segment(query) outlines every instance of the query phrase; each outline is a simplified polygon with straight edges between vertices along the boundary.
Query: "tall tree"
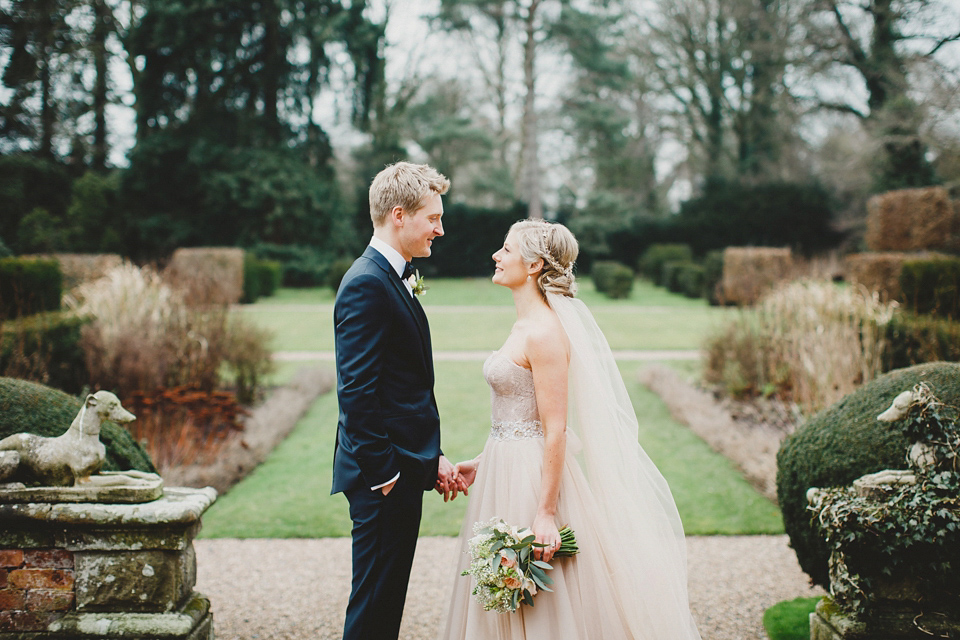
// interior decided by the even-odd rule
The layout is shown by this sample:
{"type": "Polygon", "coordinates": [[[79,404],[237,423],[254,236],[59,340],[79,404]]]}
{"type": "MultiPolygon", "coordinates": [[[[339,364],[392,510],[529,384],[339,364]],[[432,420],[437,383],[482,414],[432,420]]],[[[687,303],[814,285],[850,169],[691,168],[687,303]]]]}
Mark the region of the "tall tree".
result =
{"type": "Polygon", "coordinates": [[[926,148],[919,134],[921,105],[916,103],[911,81],[911,70],[927,65],[948,64],[957,70],[956,58],[960,36],[960,6],[953,0],[811,0],[808,7],[808,41],[813,54],[810,68],[821,80],[815,87],[836,93],[835,85],[821,81],[827,78],[854,77],[854,90],[844,92],[841,98],[825,97],[825,91],[818,91],[814,99],[822,107],[853,115],[863,122],[881,144],[882,156],[878,159],[876,189],[926,185],[935,180],[933,169],[926,156],[926,148]]]}
{"type": "Polygon", "coordinates": [[[30,150],[47,159],[53,159],[58,155],[55,146],[59,123],[68,97],[58,93],[58,88],[72,86],[69,77],[72,59],[79,47],[67,18],[77,7],[78,0],[7,0],[0,4],[0,46],[6,54],[0,82],[10,91],[10,99],[6,104],[0,105],[0,136],[12,150],[30,150]]]}
{"type": "MultiPolygon", "coordinates": [[[[134,60],[142,60],[136,80],[138,139],[121,191],[139,220],[135,239],[142,254],[161,253],[178,244],[246,244],[258,241],[312,245],[333,251],[348,237],[349,219],[338,212],[338,198],[329,142],[313,118],[314,103],[331,64],[331,48],[346,46],[356,61],[361,53],[353,36],[363,28],[363,3],[353,2],[347,9],[337,0],[302,2],[298,0],[266,0],[254,3],[232,0],[224,2],[145,0],[143,17],[130,39],[134,60]]],[[[364,80],[373,71],[356,65],[360,87],[373,86],[364,80]]],[[[358,92],[358,111],[370,108],[365,88],[358,92]]]]}
{"type": "MultiPolygon", "coordinates": [[[[540,70],[537,63],[539,51],[548,39],[550,26],[564,4],[564,0],[441,0],[439,18],[452,28],[465,33],[472,39],[483,33],[489,33],[495,54],[488,60],[479,60],[483,78],[495,95],[497,108],[504,124],[507,107],[507,71],[511,54],[509,47],[512,39],[518,36],[521,46],[519,54],[522,61],[522,111],[519,141],[519,156],[515,163],[517,177],[517,195],[527,203],[529,218],[542,218],[543,213],[539,130],[540,126],[536,100],[540,70]]],[[[490,47],[476,47],[473,51],[480,52],[490,47]]]]}
{"type": "Polygon", "coordinates": [[[656,80],[662,92],[672,100],[676,116],[690,142],[698,168],[697,173],[707,180],[732,179],[763,180],[782,176],[783,144],[784,133],[792,129],[788,118],[793,111],[793,98],[785,78],[796,40],[791,0],[666,0],[659,3],[660,11],[651,20],[650,52],[656,64],[656,80]]]}

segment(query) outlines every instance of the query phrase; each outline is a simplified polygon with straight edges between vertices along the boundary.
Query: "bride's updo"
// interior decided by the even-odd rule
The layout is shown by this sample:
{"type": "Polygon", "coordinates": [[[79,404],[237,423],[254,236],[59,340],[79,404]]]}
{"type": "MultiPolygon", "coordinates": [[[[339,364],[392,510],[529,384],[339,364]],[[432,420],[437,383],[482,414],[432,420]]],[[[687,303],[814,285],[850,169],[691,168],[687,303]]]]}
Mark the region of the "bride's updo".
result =
{"type": "Polygon", "coordinates": [[[578,242],[572,233],[562,224],[532,219],[518,221],[512,225],[510,231],[514,232],[522,260],[527,264],[543,259],[543,267],[537,279],[538,287],[542,294],[553,293],[571,297],[576,294],[577,288],[573,271],[575,261],[579,252],[578,242]]]}

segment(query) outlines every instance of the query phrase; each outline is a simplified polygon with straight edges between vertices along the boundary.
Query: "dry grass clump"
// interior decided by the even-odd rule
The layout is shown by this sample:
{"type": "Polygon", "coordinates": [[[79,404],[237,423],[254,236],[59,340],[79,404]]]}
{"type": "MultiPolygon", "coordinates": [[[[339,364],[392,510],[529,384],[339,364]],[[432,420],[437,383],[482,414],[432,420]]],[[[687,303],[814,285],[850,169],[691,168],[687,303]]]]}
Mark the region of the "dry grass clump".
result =
{"type": "Polygon", "coordinates": [[[144,430],[145,444],[158,466],[181,462],[192,463],[212,446],[220,446],[238,424],[234,419],[224,419],[223,372],[234,374],[238,394],[227,393],[233,403],[253,401],[259,393],[264,376],[272,369],[267,333],[229,315],[225,305],[193,310],[186,305],[183,294],[170,287],[154,270],[123,264],[95,282],[82,285],[64,300],[76,313],[92,317],[92,322],[83,328],[81,341],[91,379],[97,387],[114,390],[123,402],[150,408],[134,428],[144,430]]]}
{"type": "Polygon", "coordinates": [[[868,248],[874,251],[910,251],[957,248],[960,231],[960,219],[955,208],[952,204],[947,190],[941,187],[925,187],[927,188],[896,190],[874,196],[867,201],[867,226],[865,240],[868,248]]]}
{"type": "Polygon", "coordinates": [[[182,248],[175,251],[163,274],[164,280],[170,284],[173,288],[183,292],[184,301],[190,306],[220,305],[238,303],[243,296],[244,260],[244,251],[238,248],[182,248]]]}
{"type": "Polygon", "coordinates": [[[894,305],[881,302],[878,295],[869,293],[861,287],[845,287],[826,282],[798,281],[780,287],[765,296],[754,311],[744,312],[736,319],[709,337],[705,346],[706,356],[705,378],[708,382],[720,384],[733,396],[775,395],[783,400],[795,403],[806,413],[814,412],[829,405],[880,373],[885,343],[884,328],[892,317],[894,305]]]}
{"type": "Polygon", "coordinates": [[[774,286],[792,276],[794,266],[790,250],[786,248],[754,247],[729,247],[724,250],[722,283],[723,299],[728,303],[744,306],[753,304],[774,286]]]}

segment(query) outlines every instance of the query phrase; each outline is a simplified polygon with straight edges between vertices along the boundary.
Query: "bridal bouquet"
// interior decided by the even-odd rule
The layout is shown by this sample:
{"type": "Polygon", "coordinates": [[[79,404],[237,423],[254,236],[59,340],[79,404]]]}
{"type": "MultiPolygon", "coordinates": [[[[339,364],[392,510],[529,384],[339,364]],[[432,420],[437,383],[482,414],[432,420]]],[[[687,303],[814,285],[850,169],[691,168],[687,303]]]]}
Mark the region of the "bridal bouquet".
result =
{"type": "MultiPolygon", "coordinates": [[[[535,542],[535,536],[530,529],[507,525],[503,520],[495,518],[487,522],[479,522],[474,525],[475,536],[469,540],[470,567],[460,575],[472,575],[477,581],[472,593],[485,610],[501,613],[516,611],[521,602],[533,606],[533,598],[539,590],[553,591],[547,586],[554,582],[545,572],[553,568],[550,564],[533,558],[534,548],[547,546],[535,542]]],[[[560,529],[561,545],[553,557],[568,557],[579,553],[574,533],[567,525],[560,529]]]]}

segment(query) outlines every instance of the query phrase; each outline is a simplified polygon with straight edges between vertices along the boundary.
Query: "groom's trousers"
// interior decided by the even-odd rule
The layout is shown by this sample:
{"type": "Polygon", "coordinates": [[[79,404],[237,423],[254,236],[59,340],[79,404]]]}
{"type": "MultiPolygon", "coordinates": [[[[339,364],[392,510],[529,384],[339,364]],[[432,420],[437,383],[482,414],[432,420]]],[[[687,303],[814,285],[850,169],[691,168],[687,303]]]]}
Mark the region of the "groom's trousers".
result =
{"type": "Polygon", "coordinates": [[[424,492],[422,479],[414,472],[405,469],[389,494],[384,496],[380,490],[371,490],[365,487],[345,491],[353,524],[352,536],[353,573],[351,593],[346,612],[343,640],[396,640],[399,635],[400,624],[419,530],[424,492]]]}

